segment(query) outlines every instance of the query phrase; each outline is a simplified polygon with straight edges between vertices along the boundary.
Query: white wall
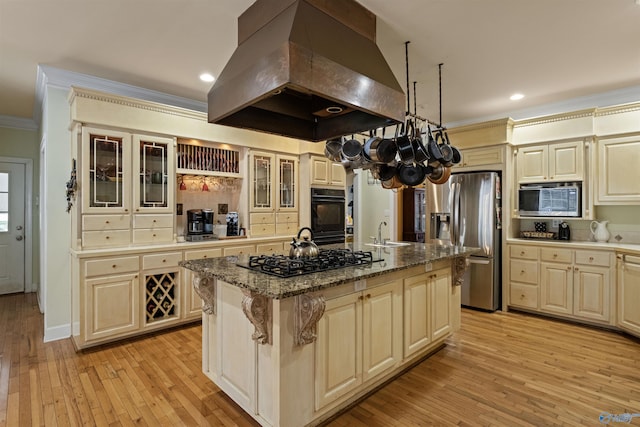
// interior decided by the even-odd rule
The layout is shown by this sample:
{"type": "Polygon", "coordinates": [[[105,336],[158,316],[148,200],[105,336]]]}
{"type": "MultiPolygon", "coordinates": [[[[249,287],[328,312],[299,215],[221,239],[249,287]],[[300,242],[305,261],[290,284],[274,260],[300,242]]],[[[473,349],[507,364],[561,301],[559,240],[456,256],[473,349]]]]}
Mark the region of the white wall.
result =
{"type": "Polygon", "coordinates": [[[70,257],[69,253],[71,229],[70,216],[66,211],[67,204],[65,190],[65,183],[70,178],[71,164],[71,135],[68,129],[70,118],[70,108],[67,100],[68,90],[47,86],[42,125],[44,148],[44,164],[40,169],[46,174],[42,180],[44,185],[40,206],[42,210],[42,235],[46,234],[46,240],[41,252],[41,287],[44,306],[44,342],[71,336],[71,302],[70,257]]]}
{"type": "Polygon", "coordinates": [[[399,240],[395,234],[397,217],[395,210],[395,200],[396,194],[394,191],[385,189],[377,182],[373,185],[369,184],[367,177],[369,172],[365,170],[356,170],[354,178],[354,201],[355,207],[354,230],[356,242],[367,243],[372,242],[370,236],[377,236],[378,225],[383,221],[387,221],[387,226],[382,225],[382,237],[394,240],[399,240]]]}

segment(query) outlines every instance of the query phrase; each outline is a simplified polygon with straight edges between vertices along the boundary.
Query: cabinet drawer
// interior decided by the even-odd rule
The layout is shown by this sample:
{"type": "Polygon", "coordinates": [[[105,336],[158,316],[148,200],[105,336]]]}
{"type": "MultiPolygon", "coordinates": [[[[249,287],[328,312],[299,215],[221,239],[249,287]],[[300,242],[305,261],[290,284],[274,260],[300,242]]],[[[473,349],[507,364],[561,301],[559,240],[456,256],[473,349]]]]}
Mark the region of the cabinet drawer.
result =
{"type": "Polygon", "coordinates": [[[276,224],[275,228],[276,232],[276,235],[291,235],[292,237],[297,234],[298,230],[298,223],[284,223],[280,224],[276,224]]]}
{"type": "Polygon", "coordinates": [[[133,222],[133,227],[137,229],[144,229],[167,228],[173,228],[173,214],[161,215],[153,214],[155,215],[134,215],[133,222]]]}
{"type": "Polygon", "coordinates": [[[165,253],[148,255],[144,255],[142,260],[143,270],[147,270],[168,267],[177,267],[179,262],[182,260],[182,252],[172,252],[170,253],[165,253]]]}
{"type": "Polygon", "coordinates": [[[275,224],[271,223],[272,224],[264,224],[252,225],[251,230],[251,236],[253,237],[266,236],[273,236],[275,233],[275,224]]]}
{"type": "Polygon", "coordinates": [[[536,309],[538,308],[538,287],[536,286],[516,283],[510,283],[510,305],[536,309]]]}
{"type": "Polygon", "coordinates": [[[250,216],[250,223],[252,226],[256,224],[271,224],[275,223],[275,214],[271,213],[251,213],[250,216]]]}
{"type": "Polygon", "coordinates": [[[82,227],[84,231],[94,231],[117,230],[128,229],[130,219],[128,215],[82,215],[82,227]]]}
{"type": "Polygon", "coordinates": [[[199,250],[189,251],[185,252],[185,260],[201,259],[206,258],[213,258],[222,256],[222,248],[215,248],[211,249],[199,250]]]}
{"type": "Polygon", "coordinates": [[[609,267],[610,265],[610,252],[602,252],[588,251],[576,250],[576,264],[589,265],[609,267]]]}
{"type": "Polygon", "coordinates": [[[83,247],[87,248],[98,247],[125,246],[129,245],[130,241],[130,232],[127,228],[126,230],[95,231],[82,232],[83,247]]]}
{"type": "Polygon", "coordinates": [[[173,238],[173,228],[161,228],[157,229],[133,229],[133,241],[135,244],[150,243],[163,243],[171,242],[173,238]]]}
{"type": "Polygon", "coordinates": [[[224,256],[229,256],[247,254],[251,254],[255,253],[255,247],[252,245],[247,245],[245,246],[240,246],[224,248],[223,251],[224,256]]]}
{"type": "Polygon", "coordinates": [[[544,261],[560,262],[565,263],[572,263],[572,250],[567,249],[549,248],[540,248],[540,259],[544,261]]]}
{"type": "Polygon", "coordinates": [[[510,258],[529,259],[538,259],[538,249],[535,247],[526,246],[518,245],[510,245],[510,258]]]}
{"type": "Polygon", "coordinates": [[[298,214],[296,213],[277,213],[276,216],[276,222],[277,224],[286,223],[295,223],[297,226],[298,220],[298,214]]]}
{"type": "Polygon", "coordinates": [[[85,277],[100,276],[130,272],[137,272],[139,269],[139,258],[136,256],[131,256],[127,257],[109,258],[105,259],[89,260],[85,262],[85,277]]]}
{"type": "Polygon", "coordinates": [[[279,243],[271,243],[257,244],[256,249],[256,253],[261,254],[261,253],[266,254],[272,254],[274,253],[279,254],[283,253],[283,243],[281,242],[279,243]]]}
{"type": "Polygon", "coordinates": [[[537,261],[515,260],[510,260],[510,280],[520,282],[533,284],[538,285],[538,265],[537,261]]]}

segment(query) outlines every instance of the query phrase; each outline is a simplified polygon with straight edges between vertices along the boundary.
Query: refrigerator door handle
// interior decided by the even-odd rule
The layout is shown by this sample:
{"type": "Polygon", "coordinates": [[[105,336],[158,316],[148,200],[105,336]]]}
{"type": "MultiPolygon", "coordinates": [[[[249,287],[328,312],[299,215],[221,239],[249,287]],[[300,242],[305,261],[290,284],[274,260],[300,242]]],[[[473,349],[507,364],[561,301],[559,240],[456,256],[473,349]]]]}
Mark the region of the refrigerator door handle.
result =
{"type": "Polygon", "coordinates": [[[452,223],[453,221],[451,241],[455,245],[459,245],[463,242],[460,242],[460,226],[461,228],[460,219],[460,183],[455,181],[452,185],[452,197],[453,201],[452,205],[453,217],[452,223]]]}

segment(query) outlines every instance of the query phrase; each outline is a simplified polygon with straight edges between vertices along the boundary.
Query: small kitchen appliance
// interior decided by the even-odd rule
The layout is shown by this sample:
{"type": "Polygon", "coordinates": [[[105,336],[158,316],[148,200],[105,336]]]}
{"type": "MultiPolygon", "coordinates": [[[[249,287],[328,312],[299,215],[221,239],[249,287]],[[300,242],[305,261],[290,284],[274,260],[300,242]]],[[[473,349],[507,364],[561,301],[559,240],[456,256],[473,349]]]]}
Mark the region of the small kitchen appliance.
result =
{"type": "Polygon", "coordinates": [[[226,215],[227,231],[226,236],[239,236],[239,217],[238,212],[228,212],[226,215]]]}
{"type": "Polygon", "coordinates": [[[186,241],[199,241],[212,239],[214,238],[213,231],[213,213],[211,210],[193,209],[187,211],[187,230],[186,241]]]}
{"type": "Polygon", "coordinates": [[[569,225],[565,222],[564,221],[559,224],[558,231],[558,240],[570,240],[570,229],[569,225]]]}
{"type": "Polygon", "coordinates": [[[212,234],[213,232],[214,217],[214,213],[212,209],[203,209],[202,211],[203,223],[203,230],[205,234],[212,234]]]}

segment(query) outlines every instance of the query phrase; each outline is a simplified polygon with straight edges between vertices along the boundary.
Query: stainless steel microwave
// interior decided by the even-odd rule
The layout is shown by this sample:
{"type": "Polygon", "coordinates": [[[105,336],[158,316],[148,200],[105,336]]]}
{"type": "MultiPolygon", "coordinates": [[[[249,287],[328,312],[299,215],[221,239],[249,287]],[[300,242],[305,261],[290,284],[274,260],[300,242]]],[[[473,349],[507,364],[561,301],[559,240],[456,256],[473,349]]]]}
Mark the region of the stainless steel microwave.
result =
{"type": "Polygon", "coordinates": [[[581,217],[581,185],[574,183],[565,183],[563,184],[539,184],[521,185],[518,194],[518,212],[520,216],[553,217],[581,217]]]}

